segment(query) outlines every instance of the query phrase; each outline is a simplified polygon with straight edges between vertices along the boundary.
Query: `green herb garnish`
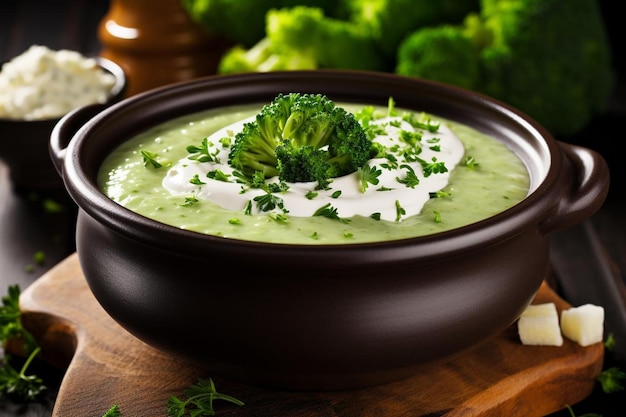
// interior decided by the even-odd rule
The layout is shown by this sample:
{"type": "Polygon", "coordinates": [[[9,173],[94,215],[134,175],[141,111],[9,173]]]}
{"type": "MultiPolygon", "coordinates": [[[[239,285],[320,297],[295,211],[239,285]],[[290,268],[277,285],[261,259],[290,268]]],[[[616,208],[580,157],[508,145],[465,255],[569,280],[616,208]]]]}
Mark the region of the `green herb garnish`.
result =
{"type": "Polygon", "coordinates": [[[464,165],[468,168],[472,170],[479,166],[479,165],[474,158],[475,157],[469,156],[467,156],[464,161],[464,165]]]}
{"type": "Polygon", "coordinates": [[[367,190],[369,184],[377,185],[379,182],[379,176],[383,173],[375,166],[370,166],[367,164],[362,167],[358,168],[357,172],[359,180],[360,186],[360,192],[363,193],[367,190]]]}
{"type": "Polygon", "coordinates": [[[430,160],[433,162],[429,162],[422,160],[420,160],[423,169],[423,173],[425,177],[431,176],[429,175],[433,174],[449,172],[444,162],[438,162],[435,156],[430,160]]]}
{"type": "Polygon", "coordinates": [[[188,156],[189,159],[198,161],[199,162],[216,162],[216,158],[210,154],[209,149],[209,143],[207,138],[204,138],[202,141],[200,146],[191,145],[186,147],[187,152],[192,154],[188,156]]]}
{"type": "Polygon", "coordinates": [[[157,159],[157,154],[155,153],[144,150],[141,150],[141,154],[143,161],[143,163],[145,167],[160,168],[163,166],[157,159]]]}
{"type": "Polygon", "coordinates": [[[22,338],[24,346],[24,352],[28,355],[26,360],[20,370],[18,371],[10,365],[10,355],[5,355],[4,364],[0,369],[0,393],[15,396],[23,400],[30,401],[36,399],[41,392],[47,389],[41,378],[34,375],[27,375],[26,371],[34,359],[39,353],[41,349],[32,335],[21,325],[21,312],[19,305],[20,288],[16,284],[8,287],[8,294],[2,298],[2,306],[0,306],[0,342],[4,343],[10,339],[22,338]]]}
{"type": "Polygon", "coordinates": [[[265,212],[270,211],[276,208],[276,207],[283,208],[283,200],[273,194],[268,192],[262,195],[254,197],[253,199],[256,203],[259,210],[265,212]]]}
{"type": "Polygon", "coordinates": [[[187,196],[189,197],[185,197],[185,201],[180,205],[184,207],[189,207],[194,205],[199,202],[199,199],[197,197],[193,196],[187,196]]]}
{"type": "Polygon", "coordinates": [[[219,400],[230,402],[242,407],[245,403],[229,395],[217,392],[215,385],[212,379],[204,379],[200,378],[196,384],[193,384],[183,392],[187,398],[182,400],[174,396],[170,397],[167,404],[167,412],[169,417],[180,417],[189,416],[193,417],[212,416],[216,414],[214,407],[214,401],[219,400]]]}
{"type": "Polygon", "coordinates": [[[109,410],[101,417],[121,417],[121,413],[118,405],[116,404],[109,408],[109,410]]]}
{"type": "Polygon", "coordinates": [[[347,219],[343,219],[339,217],[337,209],[334,207],[332,207],[330,203],[329,203],[325,205],[316,210],[313,216],[318,216],[325,217],[331,219],[338,220],[344,223],[347,223],[351,220],[347,219]]]}
{"type": "Polygon", "coordinates": [[[10,356],[5,354],[5,362],[0,371],[0,392],[9,395],[13,395],[19,398],[27,401],[31,401],[37,398],[39,394],[47,388],[43,383],[42,379],[35,375],[27,375],[26,371],[34,359],[39,353],[41,348],[37,347],[29,354],[20,371],[16,370],[9,364],[10,356]]]}
{"type": "Polygon", "coordinates": [[[626,373],[618,368],[616,367],[611,367],[601,372],[597,379],[600,383],[604,392],[607,393],[612,393],[624,390],[624,384],[626,381],[626,373]]]}
{"type": "Polygon", "coordinates": [[[416,174],[413,168],[408,165],[404,164],[399,167],[406,169],[406,175],[402,178],[396,177],[396,180],[400,183],[412,189],[419,185],[419,179],[416,174]]]}
{"type": "Polygon", "coordinates": [[[395,201],[396,211],[396,222],[399,222],[404,215],[406,214],[406,210],[401,206],[399,201],[397,200],[395,201]]]}
{"type": "Polygon", "coordinates": [[[201,180],[200,181],[199,174],[195,174],[190,180],[190,183],[196,185],[202,185],[207,184],[201,180]]]}
{"type": "Polygon", "coordinates": [[[310,200],[314,199],[315,198],[320,194],[316,193],[318,192],[308,191],[305,195],[306,198],[310,200]]]}
{"type": "Polygon", "coordinates": [[[226,182],[230,182],[229,178],[231,176],[218,169],[208,172],[206,175],[207,178],[213,179],[219,181],[226,182]]]}

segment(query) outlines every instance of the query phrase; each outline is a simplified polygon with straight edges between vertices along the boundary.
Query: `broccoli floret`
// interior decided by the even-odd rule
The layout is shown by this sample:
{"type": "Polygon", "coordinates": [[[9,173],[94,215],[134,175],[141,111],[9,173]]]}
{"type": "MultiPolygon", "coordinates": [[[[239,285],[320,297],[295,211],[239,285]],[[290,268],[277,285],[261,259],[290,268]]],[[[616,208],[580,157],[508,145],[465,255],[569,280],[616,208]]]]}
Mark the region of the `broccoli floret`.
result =
{"type": "Polygon", "coordinates": [[[328,158],[327,151],[306,145],[300,146],[294,146],[288,139],[284,144],[280,145],[276,148],[276,155],[279,162],[279,168],[282,178],[289,182],[308,182],[317,180],[320,185],[319,188],[323,188],[327,185],[330,178],[328,172],[329,167],[326,162],[328,158]]]}
{"type": "Polygon", "coordinates": [[[282,70],[329,68],[358,69],[393,72],[396,58],[396,50],[401,40],[416,28],[425,25],[446,22],[460,22],[467,13],[478,8],[478,0],[445,0],[435,3],[425,0],[338,0],[333,7],[316,7],[304,2],[296,6],[274,7],[266,12],[265,36],[252,46],[235,45],[222,56],[218,69],[218,73],[258,72],[282,70]]]}
{"type": "Polygon", "coordinates": [[[480,64],[479,53],[470,37],[466,36],[463,28],[457,26],[445,25],[434,27],[426,28],[417,32],[404,42],[399,50],[396,72],[400,74],[442,81],[468,89],[476,89],[480,71],[480,64]]]}
{"type": "Polygon", "coordinates": [[[348,21],[334,18],[326,14],[322,8],[302,6],[268,10],[266,17],[266,36],[249,49],[238,45],[227,51],[221,58],[218,69],[218,73],[256,72],[303,69],[334,68],[376,70],[385,70],[393,68],[382,55],[372,32],[365,26],[348,21]]]}
{"type": "Polygon", "coordinates": [[[275,53],[269,38],[264,38],[248,50],[239,44],[232,47],[224,53],[219,62],[217,72],[221,74],[252,72],[265,72],[283,70],[294,70],[317,69],[317,63],[312,56],[300,53],[286,54],[275,53]]]}
{"type": "Polygon", "coordinates": [[[279,95],[270,103],[264,106],[253,122],[246,123],[242,131],[235,135],[235,139],[229,155],[229,164],[250,179],[260,171],[267,179],[276,176],[281,180],[287,182],[318,182],[318,188],[325,188],[333,178],[351,173],[364,165],[376,152],[372,142],[353,114],[338,106],[326,96],[319,94],[288,93],[279,95]]]}
{"type": "Polygon", "coordinates": [[[479,0],[440,0],[436,1],[428,0],[344,0],[344,6],[347,10],[348,19],[374,33],[380,48],[387,59],[395,60],[398,46],[404,39],[408,35],[418,28],[447,23],[460,23],[468,13],[479,10],[479,0]]]}
{"type": "Polygon", "coordinates": [[[577,133],[589,122],[594,115],[605,109],[615,83],[615,75],[612,67],[610,46],[598,3],[593,0],[482,0],[480,12],[468,15],[463,24],[454,27],[442,26],[419,29],[409,36],[398,48],[396,72],[402,75],[431,79],[458,85],[484,93],[518,108],[535,119],[554,134],[564,137],[577,133]]]}
{"type": "Polygon", "coordinates": [[[183,7],[191,18],[213,33],[222,35],[234,43],[247,47],[251,47],[265,36],[265,16],[267,11],[273,8],[293,7],[299,4],[320,8],[330,11],[336,7],[336,0],[182,0],[183,7]]]}

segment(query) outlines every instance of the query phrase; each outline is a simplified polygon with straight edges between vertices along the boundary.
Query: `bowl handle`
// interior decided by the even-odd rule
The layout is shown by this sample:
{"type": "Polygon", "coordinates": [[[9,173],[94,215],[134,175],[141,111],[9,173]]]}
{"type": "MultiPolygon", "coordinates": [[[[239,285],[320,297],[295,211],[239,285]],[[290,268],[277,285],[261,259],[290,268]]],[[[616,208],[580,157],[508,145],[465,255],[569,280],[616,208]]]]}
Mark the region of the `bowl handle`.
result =
{"type": "Polygon", "coordinates": [[[597,152],[586,148],[562,142],[558,142],[562,152],[564,162],[560,174],[562,180],[560,197],[559,202],[554,213],[539,224],[539,231],[544,235],[579,224],[594,214],[603,204],[607,196],[609,188],[609,170],[608,165],[604,158],[597,152]]]}
{"type": "Polygon", "coordinates": [[[52,162],[58,174],[62,177],[62,168],[67,146],[73,137],[87,121],[104,109],[107,106],[104,104],[93,104],[77,108],[69,112],[59,120],[52,130],[49,145],[49,151],[52,162]]]}

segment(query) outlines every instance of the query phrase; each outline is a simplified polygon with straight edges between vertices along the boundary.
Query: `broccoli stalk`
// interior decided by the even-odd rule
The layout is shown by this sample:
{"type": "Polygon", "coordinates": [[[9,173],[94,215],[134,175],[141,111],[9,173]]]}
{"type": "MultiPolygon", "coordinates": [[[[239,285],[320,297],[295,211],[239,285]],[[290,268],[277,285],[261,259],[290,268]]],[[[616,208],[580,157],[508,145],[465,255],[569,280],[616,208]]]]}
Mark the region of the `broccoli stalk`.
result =
{"type": "Polygon", "coordinates": [[[611,51],[598,4],[595,0],[482,0],[480,11],[467,16],[462,25],[442,25],[418,29],[406,38],[398,49],[396,70],[398,74],[436,80],[479,91],[516,107],[535,119],[555,135],[568,136],[581,130],[593,116],[603,110],[608,103],[616,79],[611,64],[611,51]]]}
{"type": "Polygon", "coordinates": [[[375,147],[363,128],[353,114],[338,106],[324,95],[314,94],[289,93],[279,95],[270,103],[264,106],[253,122],[246,123],[241,131],[236,136],[229,154],[229,163],[250,180],[260,173],[266,178],[277,176],[282,182],[318,182],[317,188],[325,188],[336,177],[354,172],[365,164],[375,153],[375,147]]]}

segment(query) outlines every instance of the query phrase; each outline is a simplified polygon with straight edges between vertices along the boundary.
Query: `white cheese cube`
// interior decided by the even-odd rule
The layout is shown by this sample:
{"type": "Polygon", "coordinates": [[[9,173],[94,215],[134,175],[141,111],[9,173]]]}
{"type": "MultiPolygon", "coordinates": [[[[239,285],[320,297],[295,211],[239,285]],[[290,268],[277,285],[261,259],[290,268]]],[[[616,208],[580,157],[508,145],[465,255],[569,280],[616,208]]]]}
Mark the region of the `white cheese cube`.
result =
{"type": "Polygon", "coordinates": [[[545,303],[543,304],[530,305],[522,314],[518,320],[518,331],[521,342],[525,345],[560,346],[563,344],[563,340],[559,323],[558,313],[554,303],[545,303]]]}
{"type": "Polygon", "coordinates": [[[588,346],[603,341],[604,319],[604,311],[603,307],[598,306],[591,304],[587,304],[561,311],[561,322],[562,332],[564,336],[582,346],[588,346]]]}

